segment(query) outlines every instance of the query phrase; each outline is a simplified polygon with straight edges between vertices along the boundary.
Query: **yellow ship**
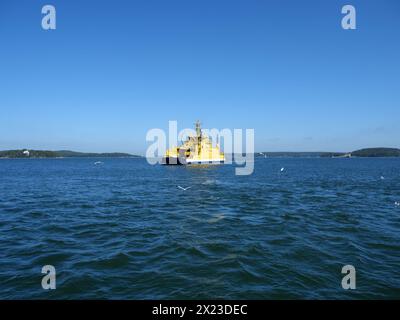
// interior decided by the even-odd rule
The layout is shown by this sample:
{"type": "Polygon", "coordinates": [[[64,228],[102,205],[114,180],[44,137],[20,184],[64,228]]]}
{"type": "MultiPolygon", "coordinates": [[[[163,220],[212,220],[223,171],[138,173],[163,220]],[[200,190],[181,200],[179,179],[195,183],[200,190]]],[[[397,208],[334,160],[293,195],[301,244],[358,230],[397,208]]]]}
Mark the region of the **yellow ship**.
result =
{"type": "Polygon", "coordinates": [[[197,120],[195,130],[196,128],[196,134],[189,137],[182,145],[178,147],[174,147],[167,150],[165,156],[163,157],[162,164],[170,165],[175,164],[189,165],[190,164],[223,164],[225,161],[225,157],[223,152],[221,152],[218,144],[213,148],[211,139],[206,135],[203,134],[201,129],[200,122],[197,120]]]}

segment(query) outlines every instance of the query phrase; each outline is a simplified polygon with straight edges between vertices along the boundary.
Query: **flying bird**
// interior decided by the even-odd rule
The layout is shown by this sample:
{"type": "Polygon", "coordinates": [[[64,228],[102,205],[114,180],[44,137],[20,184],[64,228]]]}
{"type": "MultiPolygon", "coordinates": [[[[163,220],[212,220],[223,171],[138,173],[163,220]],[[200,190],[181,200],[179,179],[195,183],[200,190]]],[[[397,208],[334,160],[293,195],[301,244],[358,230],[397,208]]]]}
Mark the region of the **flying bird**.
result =
{"type": "Polygon", "coordinates": [[[181,186],[178,185],[177,187],[182,190],[185,191],[189,189],[190,188],[192,187],[190,186],[185,188],[181,186]]]}

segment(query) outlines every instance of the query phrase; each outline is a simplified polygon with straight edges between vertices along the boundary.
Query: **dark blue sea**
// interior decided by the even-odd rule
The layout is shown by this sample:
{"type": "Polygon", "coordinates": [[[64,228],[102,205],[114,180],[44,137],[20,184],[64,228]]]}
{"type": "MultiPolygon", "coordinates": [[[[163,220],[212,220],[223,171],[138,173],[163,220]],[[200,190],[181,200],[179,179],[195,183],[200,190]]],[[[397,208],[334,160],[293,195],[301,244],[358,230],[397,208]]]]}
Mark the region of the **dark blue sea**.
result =
{"type": "Polygon", "coordinates": [[[152,166],[143,159],[118,158],[90,159],[0,159],[0,299],[298,299],[400,299],[400,158],[360,158],[342,159],[320,158],[256,158],[254,174],[247,176],[236,176],[232,165],[202,167],[152,166]],[[44,265],[53,265],[56,270],[56,290],[43,290],[41,284],[43,275],[40,271],[44,265]],[[341,285],[343,266],[349,264],[356,268],[356,290],[344,290],[341,285]]]}

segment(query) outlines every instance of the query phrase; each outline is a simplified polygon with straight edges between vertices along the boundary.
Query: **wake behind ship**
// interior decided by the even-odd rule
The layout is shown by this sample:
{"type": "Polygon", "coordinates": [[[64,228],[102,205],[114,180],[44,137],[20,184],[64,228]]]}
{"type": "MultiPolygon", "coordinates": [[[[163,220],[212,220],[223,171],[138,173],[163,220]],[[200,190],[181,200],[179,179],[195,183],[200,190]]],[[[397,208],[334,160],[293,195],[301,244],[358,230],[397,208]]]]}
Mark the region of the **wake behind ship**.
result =
{"type": "Polygon", "coordinates": [[[225,161],[224,153],[220,151],[218,142],[215,148],[212,146],[212,142],[210,138],[202,133],[200,122],[196,121],[196,134],[189,137],[181,146],[168,149],[162,160],[162,164],[167,165],[172,165],[176,164],[180,165],[201,164],[223,164],[225,161]]]}

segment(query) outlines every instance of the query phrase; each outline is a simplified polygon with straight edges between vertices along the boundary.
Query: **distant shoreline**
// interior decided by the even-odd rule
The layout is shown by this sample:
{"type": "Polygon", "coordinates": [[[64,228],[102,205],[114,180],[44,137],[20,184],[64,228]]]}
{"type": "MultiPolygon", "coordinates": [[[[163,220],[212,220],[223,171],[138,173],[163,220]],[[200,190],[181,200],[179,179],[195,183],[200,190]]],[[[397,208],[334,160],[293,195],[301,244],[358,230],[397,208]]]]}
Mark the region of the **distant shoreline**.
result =
{"type": "Polygon", "coordinates": [[[379,147],[377,148],[366,148],[353,151],[349,152],[261,152],[255,153],[256,157],[286,157],[321,158],[334,158],[371,157],[400,157],[400,149],[394,148],[387,148],[379,147]]]}
{"type": "Polygon", "coordinates": [[[8,150],[0,151],[0,159],[28,159],[65,158],[140,158],[143,156],[117,152],[109,153],[95,153],[79,152],[67,150],[52,151],[46,150],[38,150],[22,149],[17,150],[8,150]]]}
{"type": "Polygon", "coordinates": [[[140,156],[114,157],[94,156],[80,156],[78,157],[0,157],[0,160],[5,160],[9,159],[13,160],[22,159],[141,159],[145,157],[140,156]]]}
{"type": "MultiPolygon", "coordinates": [[[[350,158],[354,157],[359,158],[363,157],[374,158],[400,157],[400,149],[392,148],[366,148],[350,152],[271,152],[254,152],[254,157],[257,158],[350,158]]],[[[143,156],[126,153],[115,152],[109,153],[75,152],[77,151],[64,150],[56,151],[40,150],[21,149],[17,150],[8,150],[0,151],[0,159],[52,159],[75,158],[144,158],[143,156]]]]}

